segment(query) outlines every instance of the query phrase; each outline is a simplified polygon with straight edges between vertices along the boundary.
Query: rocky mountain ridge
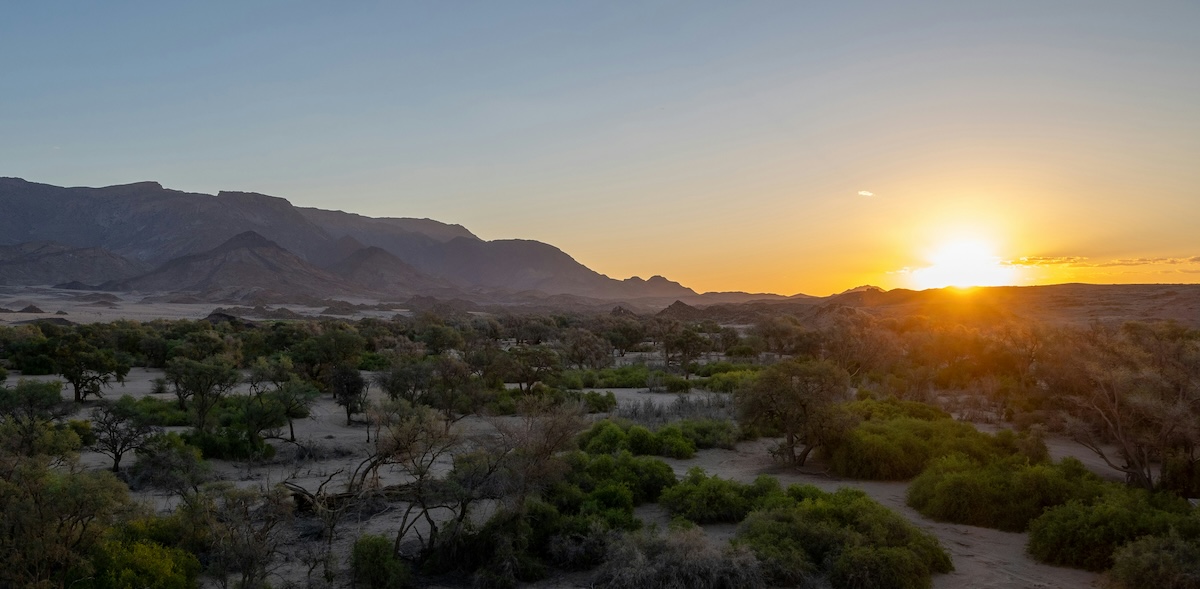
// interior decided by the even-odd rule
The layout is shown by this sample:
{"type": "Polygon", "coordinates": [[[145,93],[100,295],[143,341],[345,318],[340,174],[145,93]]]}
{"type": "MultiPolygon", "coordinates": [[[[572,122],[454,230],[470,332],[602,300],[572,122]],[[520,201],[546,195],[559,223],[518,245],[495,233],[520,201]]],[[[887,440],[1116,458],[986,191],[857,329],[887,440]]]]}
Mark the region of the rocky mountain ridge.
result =
{"type": "Polygon", "coordinates": [[[62,251],[86,251],[110,261],[90,272],[51,260],[42,264],[39,274],[25,270],[33,260],[12,254],[8,268],[0,265],[0,284],[105,283],[105,288],[160,289],[201,293],[260,288],[286,297],[291,291],[276,291],[287,286],[306,296],[396,296],[435,292],[465,296],[487,292],[487,297],[561,295],[603,300],[696,297],[698,293],[660,276],[617,280],[595,272],[551,244],[519,239],[484,241],[463,227],[427,219],[375,218],[339,211],[296,207],[283,198],[248,192],[224,191],[211,195],[170,190],[153,181],[97,188],[69,188],[0,177],[0,246],[17,246],[34,242],[51,242],[62,251]],[[274,246],[277,252],[262,243],[230,242],[250,232],[274,246]],[[232,249],[244,257],[234,260],[232,249]]]}

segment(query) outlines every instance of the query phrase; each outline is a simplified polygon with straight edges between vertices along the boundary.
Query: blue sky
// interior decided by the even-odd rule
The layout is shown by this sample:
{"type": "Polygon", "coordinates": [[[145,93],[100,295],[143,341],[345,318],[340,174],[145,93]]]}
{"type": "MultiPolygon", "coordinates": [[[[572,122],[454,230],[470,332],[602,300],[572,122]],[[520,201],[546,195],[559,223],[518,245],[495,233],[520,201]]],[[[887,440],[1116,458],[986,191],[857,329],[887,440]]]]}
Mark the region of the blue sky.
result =
{"type": "MultiPolygon", "coordinates": [[[[1103,260],[1200,256],[1192,227],[1200,215],[1200,4],[1192,2],[822,3],[796,2],[358,2],[41,2],[5,6],[0,19],[0,174],[53,184],[97,186],[150,179],[186,191],[251,190],[288,198],[297,204],[386,216],[416,216],[463,224],[484,238],[541,238],[611,276],[663,274],[703,290],[835,291],[864,281],[904,287],[904,272],[927,262],[928,250],[980,235],[1004,261],[1026,256],[1103,260]]],[[[1150,274],[1065,274],[1030,268],[1023,281],[1197,281],[1175,264],[1161,280],[1150,274]]]]}

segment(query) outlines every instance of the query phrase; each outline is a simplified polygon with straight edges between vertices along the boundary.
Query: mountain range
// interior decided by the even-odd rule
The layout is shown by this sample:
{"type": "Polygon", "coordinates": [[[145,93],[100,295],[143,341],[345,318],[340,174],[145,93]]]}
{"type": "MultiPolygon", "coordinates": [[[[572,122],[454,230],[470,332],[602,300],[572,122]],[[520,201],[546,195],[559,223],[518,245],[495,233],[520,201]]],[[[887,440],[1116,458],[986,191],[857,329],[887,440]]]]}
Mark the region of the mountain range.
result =
{"type": "Polygon", "coordinates": [[[369,217],[347,212],[293,206],[287,199],[247,192],[191,193],[168,189],[153,181],[97,188],[52,186],[12,177],[0,179],[0,285],[66,285],[135,292],[184,293],[202,300],[271,302],[354,297],[395,300],[418,295],[499,303],[562,296],[601,301],[645,301],[735,302],[759,299],[782,300],[780,295],[737,293],[700,294],[665,277],[614,279],[591,270],[551,244],[519,239],[484,241],[462,226],[426,219],[369,217]]]}

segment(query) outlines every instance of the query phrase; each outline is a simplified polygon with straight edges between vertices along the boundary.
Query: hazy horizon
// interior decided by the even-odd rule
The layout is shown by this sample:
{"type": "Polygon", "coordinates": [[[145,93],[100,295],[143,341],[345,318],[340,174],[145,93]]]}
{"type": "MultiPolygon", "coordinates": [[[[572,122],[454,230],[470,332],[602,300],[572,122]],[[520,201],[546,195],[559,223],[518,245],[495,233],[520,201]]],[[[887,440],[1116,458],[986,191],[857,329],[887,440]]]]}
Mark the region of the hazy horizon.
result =
{"type": "Polygon", "coordinates": [[[829,294],[868,283],[889,289],[934,287],[947,284],[1200,283],[1200,248],[1193,231],[1200,214],[1200,37],[1194,35],[1200,4],[1020,3],[968,7],[957,3],[800,5],[699,3],[337,6],[274,2],[187,6],[68,3],[14,8],[0,26],[0,110],[0,175],[57,185],[102,186],[148,180],[188,192],[251,191],[287,198],[294,204],[376,216],[429,218],[463,226],[483,239],[534,239],[554,245],[593,270],[615,278],[661,275],[699,291],[829,294]]]}

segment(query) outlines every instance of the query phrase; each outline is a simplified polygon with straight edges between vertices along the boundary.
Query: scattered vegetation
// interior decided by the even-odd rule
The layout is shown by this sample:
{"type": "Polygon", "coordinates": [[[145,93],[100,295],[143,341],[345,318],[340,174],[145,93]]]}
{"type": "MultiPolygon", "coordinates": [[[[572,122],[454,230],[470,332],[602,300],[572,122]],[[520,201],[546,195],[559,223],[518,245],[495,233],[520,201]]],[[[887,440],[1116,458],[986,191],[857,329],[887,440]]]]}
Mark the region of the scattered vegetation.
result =
{"type": "Polygon", "coordinates": [[[935,541],[856,491],[826,493],[761,477],[748,485],[692,469],[681,481],[660,457],[683,459],[760,435],[781,438],[773,454],[787,465],[804,466],[816,455],[834,475],[895,481],[912,478],[908,504],[932,519],[1029,533],[1029,553],[1043,562],[1101,571],[1121,586],[1195,587],[1200,521],[1182,498],[1199,491],[1200,333],[1168,322],[1077,329],[1002,322],[991,316],[875,318],[843,307],[798,317],[763,310],[750,327],[632,316],[422,314],[385,321],[159,321],[63,326],[46,323],[0,327],[0,520],[0,552],[12,556],[0,575],[3,586],[193,587],[205,584],[266,587],[283,539],[313,520],[324,549],[311,560],[327,582],[347,562],[359,587],[421,584],[426,576],[482,587],[509,587],[562,570],[597,570],[596,583],[608,586],[740,586],[922,587],[951,564],[935,541]],[[286,444],[301,450],[317,442],[297,439],[296,425],[320,398],[335,401],[366,439],[367,457],[315,491],[298,488],[235,489],[214,479],[211,460],[265,461],[286,444]],[[362,536],[348,555],[331,553],[340,515],[369,507],[394,509],[400,521],[387,537],[362,536]],[[1072,437],[1125,477],[1130,486],[1104,482],[1073,460],[1050,463],[1042,437],[1047,430],[1072,437]],[[136,366],[159,369],[163,375],[152,396],[104,398],[136,366]],[[128,489],[159,489],[175,496],[176,510],[150,515],[130,504],[128,489]],[[658,501],[679,520],[670,530],[644,529],[634,509],[658,501]],[[712,546],[686,522],[739,524],[733,546],[712,546]],[[617,403],[616,388],[686,393],[669,402],[617,403]],[[1010,420],[1023,431],[986,434],[957,419],[1010,420]],[[76,456],[87,448],[109,456],[105,471],[83,469],[76,456]],[[24,377],[57,374],[66,384],[39,382],[24,377]],[[477,415],[470,429],[458,421],[477,415]]]}

